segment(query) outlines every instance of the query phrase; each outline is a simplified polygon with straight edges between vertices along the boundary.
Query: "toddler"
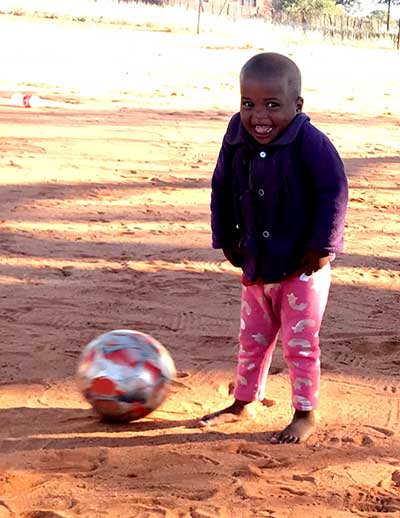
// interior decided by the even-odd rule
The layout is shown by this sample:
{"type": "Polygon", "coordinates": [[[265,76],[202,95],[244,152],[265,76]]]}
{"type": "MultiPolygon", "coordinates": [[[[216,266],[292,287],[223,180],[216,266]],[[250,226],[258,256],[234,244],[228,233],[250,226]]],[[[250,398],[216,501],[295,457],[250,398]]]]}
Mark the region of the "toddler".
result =
{"type": "Polygon", "coordinates": [[[212,179],[211,208],[212,243],[214,248],[222,248],[226,258],[234,265],[242,269],[242,289],[238,360],[234,400],[230,406],[201,418],[200,425],[206,426],[255,416],[253,401],[263,400],[269,367],[279,331],[290,378],[294,413],[290,424],[282,431],[273,434],[271,443],[295,443],[305,441],[315,429],[314,411],[318,404],[320,381],[320,360],[319,333],[330,286],[330,264],[336,253],[342,251],[344,224],[349,189],[342,161],[328,137],[311,124],[309,117],[302,112],[301,75],[297,65],[290,59],[277,53],[262,53],[254,56],[243,67],[240,74],[241,110],[229,122],[212,179]]]}

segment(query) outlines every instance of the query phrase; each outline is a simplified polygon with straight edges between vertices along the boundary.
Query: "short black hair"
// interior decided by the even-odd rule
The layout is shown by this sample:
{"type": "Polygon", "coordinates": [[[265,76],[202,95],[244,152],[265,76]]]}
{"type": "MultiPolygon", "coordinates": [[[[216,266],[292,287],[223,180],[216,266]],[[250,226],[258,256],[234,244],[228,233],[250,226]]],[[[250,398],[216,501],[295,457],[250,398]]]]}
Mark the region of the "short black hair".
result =
{"type": "Polygon", "coordinates": [[[296,63],[286,56],[281,54],[270,52],[264,52],[256,55],[249,59],[242,68],[240,74],[240,82],[245,78],[260,79],[272,77],[275,78],[277,77],[286,78],[291,89],[296,98],[301,95],[301,73],[296,63]]]}

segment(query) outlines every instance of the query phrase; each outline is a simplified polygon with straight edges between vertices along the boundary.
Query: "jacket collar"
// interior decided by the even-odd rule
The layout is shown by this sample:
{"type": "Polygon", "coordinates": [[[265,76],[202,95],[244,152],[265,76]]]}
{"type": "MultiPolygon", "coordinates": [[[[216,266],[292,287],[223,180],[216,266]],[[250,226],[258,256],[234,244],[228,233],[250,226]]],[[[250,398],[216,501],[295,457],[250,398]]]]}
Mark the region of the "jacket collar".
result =
{"type": "MultiPolygon", "coordinates": [[[[226,142],[231,145],[237,146],[244,145],[257,145],[257,142],[251,137],[242,124],[240,120],[240,114],[236,113],[233,117],[226,133],[226,142]]],[[[305,122],[310,121],[310,119],[304,112],[296,115],[289,125],[279,137],[264,147],[288,145],[293,142],[296,138],[301,128],[305,122]]]]}

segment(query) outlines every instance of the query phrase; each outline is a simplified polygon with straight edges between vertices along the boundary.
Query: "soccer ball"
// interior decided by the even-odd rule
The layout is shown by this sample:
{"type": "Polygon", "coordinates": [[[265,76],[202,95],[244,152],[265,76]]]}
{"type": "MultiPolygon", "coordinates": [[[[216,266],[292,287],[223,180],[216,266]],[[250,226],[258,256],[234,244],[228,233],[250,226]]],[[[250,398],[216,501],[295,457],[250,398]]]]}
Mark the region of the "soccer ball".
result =
{"type": "Polygon", "coordinates": [[[164,400],[167,394],[169,385],[176,375],[174,362],[168,351],[164,346],[151,336],[141,332],[123,329],[113,331],[100,335],[85,346],[79,359],[77,370],[77,380],[79,388],[84,397],[101,417],[107,420],[126,421],[136,420],[145,416],[158,407],[164,400]]]}

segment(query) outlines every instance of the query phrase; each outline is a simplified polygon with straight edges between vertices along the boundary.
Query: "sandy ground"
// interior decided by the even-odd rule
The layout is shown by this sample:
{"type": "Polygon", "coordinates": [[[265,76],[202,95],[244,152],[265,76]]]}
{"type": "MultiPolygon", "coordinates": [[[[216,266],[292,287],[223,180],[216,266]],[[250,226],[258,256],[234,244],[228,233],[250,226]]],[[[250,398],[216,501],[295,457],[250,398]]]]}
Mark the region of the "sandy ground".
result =
{"type": "Polygon", "coordinates": [[[255,423],[225,424],[211,430],[197,428],[196,418],[229,402],[228,387],[235,373],[240,289],[239,272],[222,260],[221,253],[210,248],[209,209],[209,182],[226,123],[238,104],[236,78],[240,65],[260,48],[231,46],[231,40],[118,29],[0,17],[2,71],[0,109],[0,311],[2,326],[0,399],[0,518],[138,517],[143,518],[299,518],[400,517],[399,249],[400,149],[398,52],[293,44],[274,48],[291,54],[304,68],[306,109],[315,123],[330,135],[343,156],[351,186],[346,251],[335,263],[331,295],[321,335],[323,375],[318,431],[303,445],[269,445],[270,434],[287,424],[291,414],[287,371],[278,346],[267,387],[273,407],[261,406],[255,423]],[[123,327],[149,332],[168,347],[179,371],[166,403],[145,419],[125,425],[101,424],[78,393],[74,377],[78,357],[83,345],[102,332],[123,327]],[[17,91],[38,93],[47,105],[33,109],[11,106],[10,96],[17,91]],[[93,57],[93,41],[108,52],[93,57]],[[367,63],[375,60],[373,75],[367,63]]]}

